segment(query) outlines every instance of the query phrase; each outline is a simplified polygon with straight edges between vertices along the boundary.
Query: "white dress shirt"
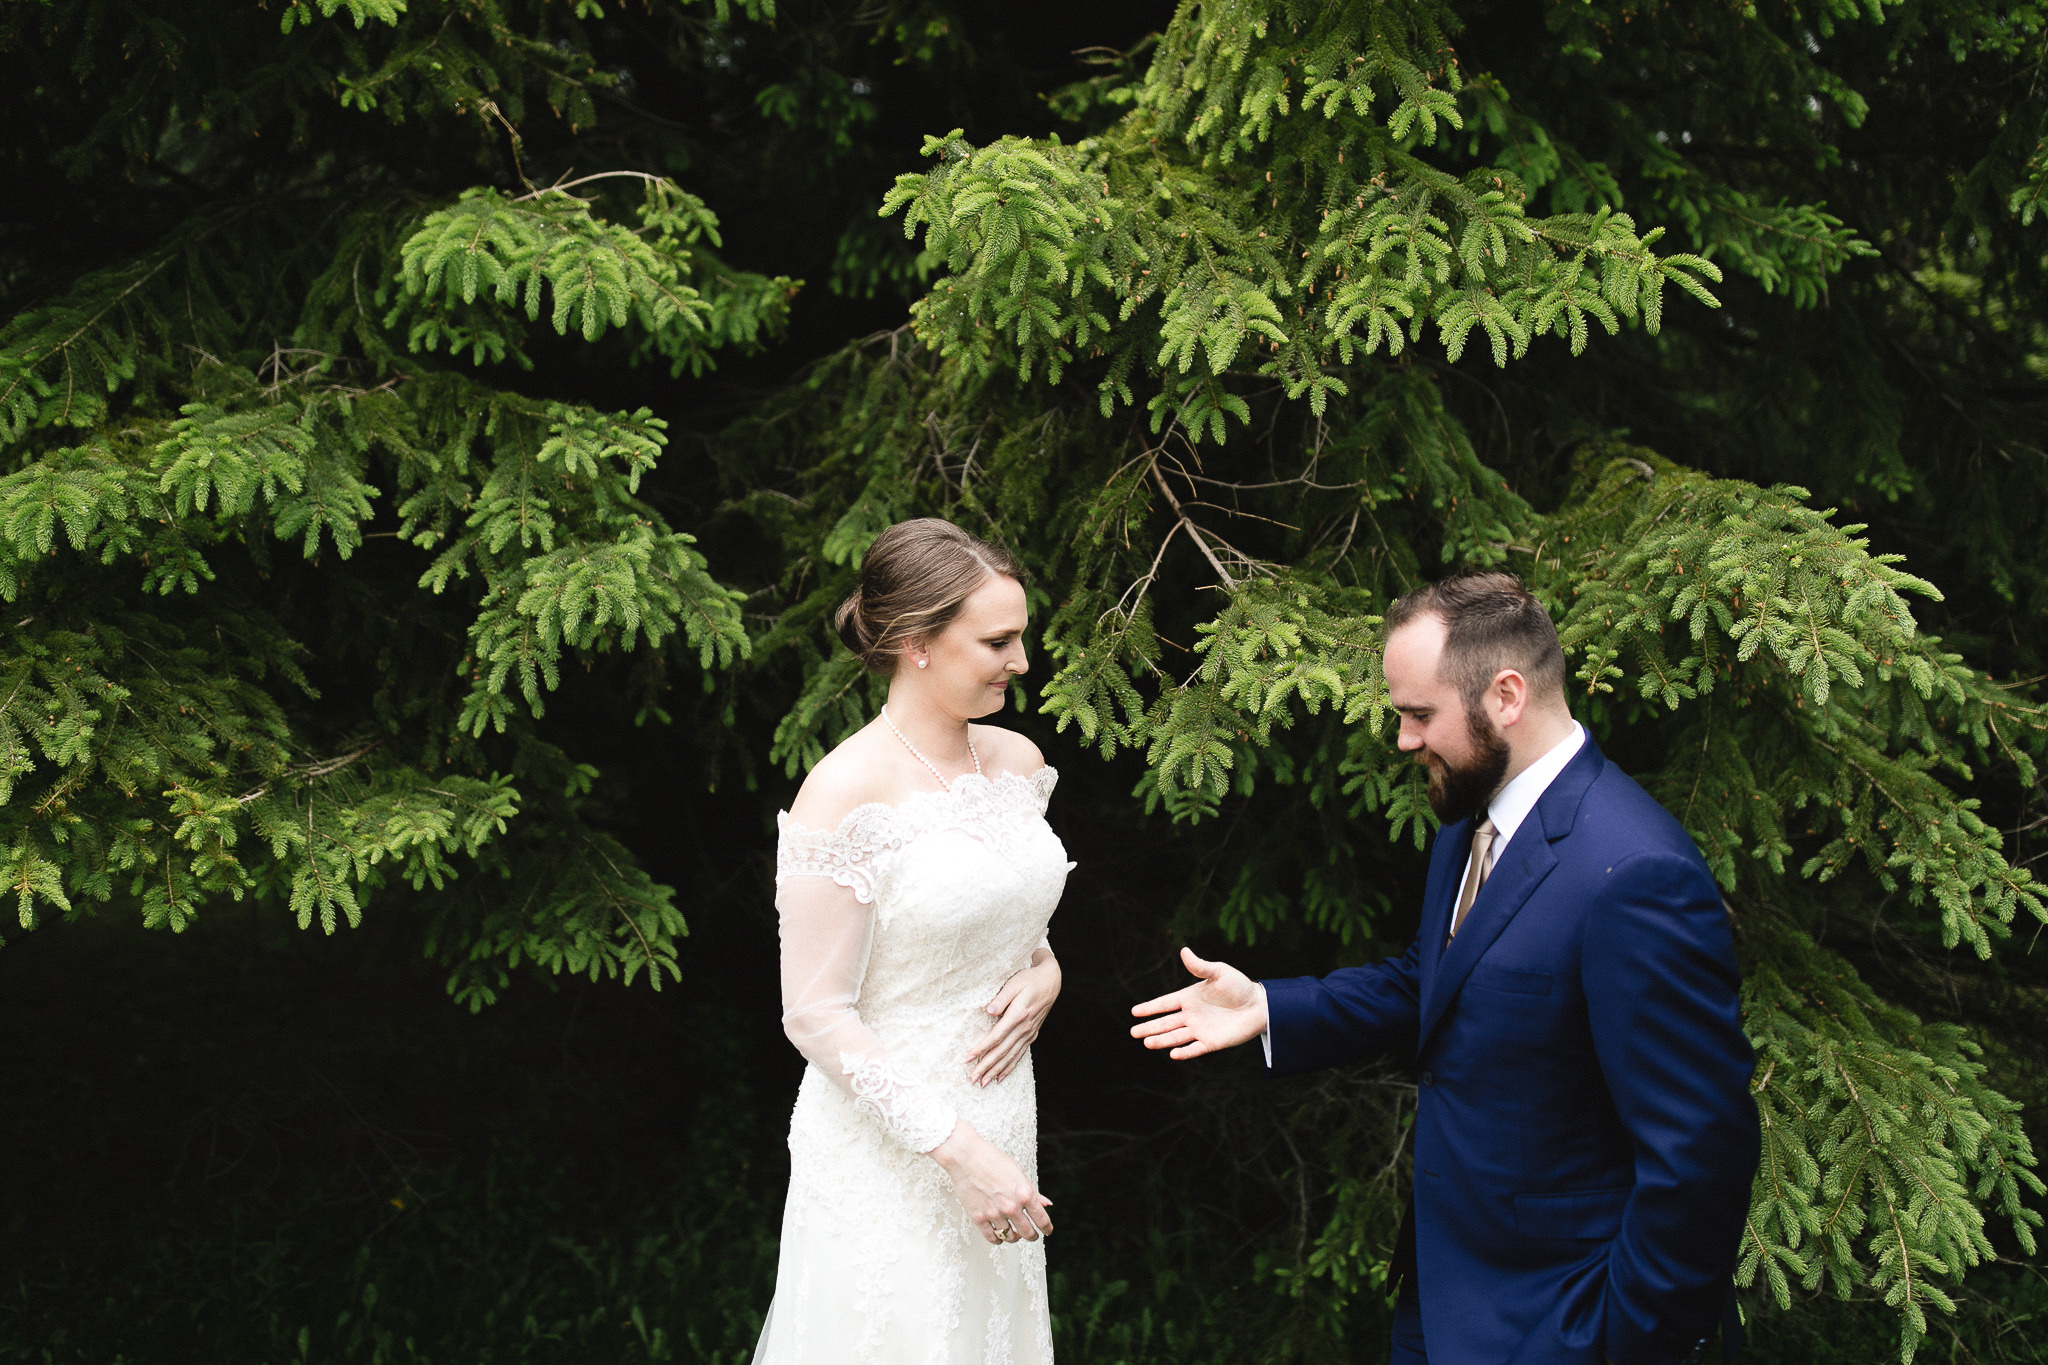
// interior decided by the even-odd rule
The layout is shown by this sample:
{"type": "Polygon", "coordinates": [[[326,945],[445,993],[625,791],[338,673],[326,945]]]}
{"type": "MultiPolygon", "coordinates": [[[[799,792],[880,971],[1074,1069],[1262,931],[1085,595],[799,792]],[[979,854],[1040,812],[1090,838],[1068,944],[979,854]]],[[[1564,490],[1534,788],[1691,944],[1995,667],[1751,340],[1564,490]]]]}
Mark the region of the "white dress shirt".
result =
{"type": "MultiPolygon", "coordinates": [[[[1486,805],[1485,814],[1497,828],[1493,849],[1504,851],[1546,790],[1584,745],[1586,737],[1582,726],[1574,720],[1570,732],[1562,739],[1501,788],[1486,805]]],[[[1270,1028],[1260,1035],[1266,1064],[1270,1069],[1273,1060],[1272,1041],[1270,1028]]],[[[1462,887],[1471,872],[1470,855],[1458,885],[1462,887]]],[[[1261,1006],[1265,1008],[1265,989],[1263,983],[1255,983],[1259,991],[1261,1006]]]]}

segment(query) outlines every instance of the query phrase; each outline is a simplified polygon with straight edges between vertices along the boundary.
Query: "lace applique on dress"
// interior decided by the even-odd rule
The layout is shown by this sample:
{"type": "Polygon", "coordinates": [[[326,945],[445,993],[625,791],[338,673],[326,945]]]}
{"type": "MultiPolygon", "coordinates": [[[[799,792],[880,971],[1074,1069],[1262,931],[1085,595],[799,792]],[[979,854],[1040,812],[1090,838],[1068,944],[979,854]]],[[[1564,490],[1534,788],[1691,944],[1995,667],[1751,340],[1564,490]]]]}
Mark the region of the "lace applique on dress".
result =
{"type": "Polygon", "coordinates": [[[833,831],[812,830],[793,821],[786,812],[778,814],[779,837],[775,883],[797,876],[822,876],[852,890],[859,903],[872,904],[880,859],[902,846],[905,836],[889,807],[874,805],[857,808],[833,831]]]}
{"type": "Polygon", "coordinates": [[[848,813],[833,831],[818,830],[796,823],[787,812],[778,812],[777,886],[792,876],[822,876],[852,890],[859,903],[872,904],[889,856],[920,834],[940,829],[957,829],[975,836],[1002,853],[1043,829],[1043,815],[1058,779],[1057,771],[1047,764],[1029,775],[1005,773],[991,779],[975,774],[963,775],[948,790],[916,793],[900,805],[865,804],[848,813]]]}
{"type": "Polygon", "coordinates": [[[875,1119],[910,1150],[921,1154],[930,1152],[950,1136],[958,1120],[954,1110],[925,1085],[893,1068],[884,1058],[870,1059],[866,1053],[841,1053],[842,1074],[850,1079],[850,1090],[857,1108],[875,1119]]]}

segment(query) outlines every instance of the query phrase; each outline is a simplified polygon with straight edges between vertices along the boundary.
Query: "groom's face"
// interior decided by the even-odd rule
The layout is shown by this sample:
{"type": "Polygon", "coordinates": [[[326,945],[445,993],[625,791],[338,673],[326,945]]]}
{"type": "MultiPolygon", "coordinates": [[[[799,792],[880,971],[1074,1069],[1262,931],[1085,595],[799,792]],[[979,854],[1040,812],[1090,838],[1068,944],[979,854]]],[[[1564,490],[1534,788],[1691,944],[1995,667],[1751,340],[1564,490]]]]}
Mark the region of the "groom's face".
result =
{"type": "Polygon", "coordinates": [[[1510,749],[1505,738],[1481,708],[1467,706],[1454,685],[1442,677],[1440,666],[1446,632],[1442,619],[1428,614],[1405,624],[1388,639],[1383,660],[1392,705],[1400,716],[1399,749],[1414,756],[1428,773],[1427,796],[1438,819],[1450,823],[1476,814],[1498,789],[1509,765],[1510,749]]]}

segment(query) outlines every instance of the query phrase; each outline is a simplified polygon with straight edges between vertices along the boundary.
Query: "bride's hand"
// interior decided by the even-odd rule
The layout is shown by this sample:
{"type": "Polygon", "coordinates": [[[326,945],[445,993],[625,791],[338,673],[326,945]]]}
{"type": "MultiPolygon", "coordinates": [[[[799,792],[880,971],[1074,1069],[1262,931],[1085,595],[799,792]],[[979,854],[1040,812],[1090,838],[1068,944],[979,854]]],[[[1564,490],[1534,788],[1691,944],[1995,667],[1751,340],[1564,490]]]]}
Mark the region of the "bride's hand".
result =
{"type": "Polygon", "coordinates": [[[1133,1027],[1131,1033],[1149,1049],[1170,1048],[1173,1060],[1186,1060],[1251,1041],[1268,1030],[1264,993],[1245,974],[1228,964],[1205,961],[1184,946],[1180,955],[1189,972],[1203,979],[1196,984],[1132,1007],[1132,1013],[1138,1017],[1157,1016],[1133,1027]]]}
{"type": "Polygon", "coordinates": [[[1004,1079],[1023,1058],[1060,991],[1062,979],[1057,960],[1048,951],[1040,961],[1010,977],[986,1007],[989,1014],[998,1018],[991,1030],[973,1044],[965,1058],[970,1083],[981,1086],[1004,1079]]]}
{"type": "Polygon", "coordinates": [[[987,1242],[998,1246],[1020,1239],[1034,1241],[1054,1230],[1047,1208],[1052,1202],[1039,1193],[1014,1160],[979,1135],[962,1119],[949,1137],[930,1153],[951,1178],[963,1208],[987,1242]]]}

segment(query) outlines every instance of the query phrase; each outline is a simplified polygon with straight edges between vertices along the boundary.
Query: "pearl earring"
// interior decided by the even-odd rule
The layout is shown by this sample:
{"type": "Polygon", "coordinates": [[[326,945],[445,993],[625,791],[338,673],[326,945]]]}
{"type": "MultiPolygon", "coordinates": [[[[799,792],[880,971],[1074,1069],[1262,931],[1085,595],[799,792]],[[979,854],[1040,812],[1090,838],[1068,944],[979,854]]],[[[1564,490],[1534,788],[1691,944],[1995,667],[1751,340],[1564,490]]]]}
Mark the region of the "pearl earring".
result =
{"type": "Polygon", "coordinates": [[[928,659],[918,659],[916,666],[921,669],[926,668],[928,664],[928,659]]]}

